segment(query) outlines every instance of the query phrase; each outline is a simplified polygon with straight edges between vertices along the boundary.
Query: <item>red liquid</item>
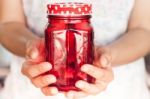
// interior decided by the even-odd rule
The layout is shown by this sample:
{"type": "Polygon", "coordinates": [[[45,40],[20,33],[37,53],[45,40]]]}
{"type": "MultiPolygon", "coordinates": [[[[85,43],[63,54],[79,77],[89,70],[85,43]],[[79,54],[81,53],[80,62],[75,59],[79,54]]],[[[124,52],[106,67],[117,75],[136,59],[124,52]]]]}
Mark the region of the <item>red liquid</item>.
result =
{"type": "Polygon", "coordinates": [[[84,64],[92,64],[93,62],[93,57],[94,53],[93,46],[93,31],[91,26],[90,25],[90,16],[72,17],[59,17],[49,16],[49,25],[48,25],[46,30],[45,31],[46,53],[46,60],[51,63],[53,67],[51,71],[48,73],[54,74],[57,78],[57,82],[49,86],[57,86],[60,91],[79,90],[75,86],[76,81],[80,80],[84,80],[90,83],[93,83],[95,79],[86,74],[80,71],[81,66],[84,64]]]}

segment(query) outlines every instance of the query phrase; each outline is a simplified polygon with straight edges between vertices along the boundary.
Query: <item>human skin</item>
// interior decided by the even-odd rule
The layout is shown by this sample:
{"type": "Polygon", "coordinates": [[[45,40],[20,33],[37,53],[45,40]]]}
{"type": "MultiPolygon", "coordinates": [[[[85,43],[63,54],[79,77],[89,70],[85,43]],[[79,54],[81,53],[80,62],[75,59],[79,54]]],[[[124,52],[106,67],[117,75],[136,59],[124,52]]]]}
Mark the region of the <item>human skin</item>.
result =
{"type": "MultiPolygon", "coordinates": [[[[94,84],[90,84],[84,81],[77,81],[75,86],[79,88],[83,91],[80,92],[72,91],[65,93],[66,96],[70,98],[77,98],[84,97],[90,95],[94,95],[99,93],[104,90],[107,86],[113,79],[114,78],[112,68],[114,68],[119,65],[126,64],[136,60],[146,55],[150,50],[150,11],[146,9],[150,9],[150,0],[136,0],[136,2],[133,10],[131,14],[128,26],[128,28],[125,34],[117,40],[108,45],[104,46],[96,46],[95,51],[95,57],[94,64],[92,65],[86,64],[80,69],[84,72],[90,75],[95,78],[96,78],[96,83],[94,84]]],[[[58,93],[58,91],[56,87],[48,87],[49,84],[53,83],[57,80],[55,76],[51,74],[43,76],[40,75],[51,69],[51,64],[44,61],[43,55],[44,43],[43,39],[37,36],[31,31],[27,28],[21,0],[2,0],[0,1],[2,5],[3,6],[0,6],[1,11],[2,11],[0,15],[0,41],[3,46],[13,53],[19,56],[26,57],[26,61],[23,64],[22,69],[22,73],[30,79],[33,84],[37,87],[41,89],[42,92],[46,95],[54,95],[58,93]]]]}

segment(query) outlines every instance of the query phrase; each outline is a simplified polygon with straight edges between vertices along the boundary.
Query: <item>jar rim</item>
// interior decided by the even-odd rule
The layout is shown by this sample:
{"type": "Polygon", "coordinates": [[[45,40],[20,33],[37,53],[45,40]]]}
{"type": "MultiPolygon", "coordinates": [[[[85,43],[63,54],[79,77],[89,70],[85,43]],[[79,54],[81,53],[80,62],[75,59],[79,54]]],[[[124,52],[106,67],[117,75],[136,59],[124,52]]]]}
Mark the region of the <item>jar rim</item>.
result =
{"type": "Polygon", "coordinates": [[[47,18],[51,18],[60,19],[83,19],[87,18],[87,19],[91,18],[91,15],[81,15],[71,16],[57,15],[47,15],[47,18]]]}

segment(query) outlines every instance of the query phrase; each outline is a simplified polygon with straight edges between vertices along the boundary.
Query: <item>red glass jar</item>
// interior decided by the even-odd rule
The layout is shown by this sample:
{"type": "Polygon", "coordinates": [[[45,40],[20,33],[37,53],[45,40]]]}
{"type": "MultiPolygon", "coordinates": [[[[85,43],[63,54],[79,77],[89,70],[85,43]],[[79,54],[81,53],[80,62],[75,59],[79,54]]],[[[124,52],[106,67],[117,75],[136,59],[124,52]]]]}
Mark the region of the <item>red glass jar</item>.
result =
{"type": "Polygon", "coordinates": [[[90,83],[94,83],[94,78],[80,71],[81,66],[84,64],[92,64],[93,62],[94,56],[94,49],[93,40],[94,36],[93,29],[90,23],[91,13],[91,5],[82,3],[56,3],[52,4],[48,4],[48,24],[46,29],[45,30],[45,34],[46,54],[46,61],[50,62],[51,63],[53,67],[51,71],[48,72],[52,74],[53,74],[57,77],[57,82],[49,86],[57,86],[60,91],[79,90],[75,86],[76,81],[80,80],[84,80],[90,83]]]}

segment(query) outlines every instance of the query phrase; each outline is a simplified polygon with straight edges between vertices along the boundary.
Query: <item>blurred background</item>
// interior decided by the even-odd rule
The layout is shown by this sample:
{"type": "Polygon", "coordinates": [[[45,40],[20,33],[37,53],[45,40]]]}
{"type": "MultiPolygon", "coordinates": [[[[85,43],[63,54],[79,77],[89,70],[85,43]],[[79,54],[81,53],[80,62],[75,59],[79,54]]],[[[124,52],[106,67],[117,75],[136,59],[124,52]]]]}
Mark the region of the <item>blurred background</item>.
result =
{"type": "Polygon", "coordinates": [[[148,76],[147,74],[147,82],[149,86],[149,90],[150,88],[150,54],[146,56],[145,59],[146,67],[148,76]]]}
{"type": "Polygon", "coordinates": [[[8,51],[1,46],[1,43],[0,46],[0,88],[1,90],[3,86],[4,88],[4,81],[9,72],[10,68],[10,65],[11,55],[8,51]]]}
{"type": "MultiPolygon", "coordinates": [[[[2,46],[0,43],[0,90],[4,87],[4,83],[5,79],[8,74],[10,70],[10,63],[11,57],[11,53],[10,53],[3,47],[2,46]]],[[[0,1],[0,6],[3,6],[1,4],[1,0],[0,1]]],[[[0,15],[1,13],[1,8],[0,10],[0,15]]]]}

